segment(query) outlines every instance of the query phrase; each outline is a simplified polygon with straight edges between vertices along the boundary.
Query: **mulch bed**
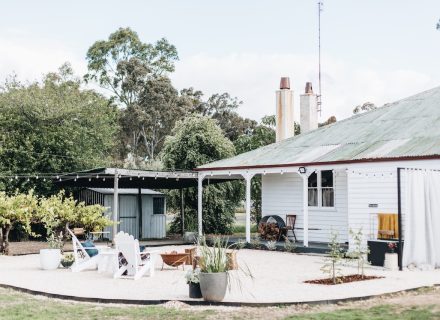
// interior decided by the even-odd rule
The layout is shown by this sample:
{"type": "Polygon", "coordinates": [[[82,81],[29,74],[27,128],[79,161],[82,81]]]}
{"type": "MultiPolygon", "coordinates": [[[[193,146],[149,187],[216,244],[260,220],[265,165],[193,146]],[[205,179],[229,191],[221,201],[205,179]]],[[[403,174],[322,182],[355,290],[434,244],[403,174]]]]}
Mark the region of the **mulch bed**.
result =
{"type": "MultiPolygon", "coordinates": [[[[336,284],[348,283],[352,282],[369,280],[376,279],[385,278],[381,276],[364,276],[357,274],[352,274],[354,275],[341,276],[336,278],[336,284]]],[[[314,284],[329,285],[334,285],[333,280],[332,278],[325,278],[327,279],[322,279],[303,281],[306,283],[314,284]]]]}

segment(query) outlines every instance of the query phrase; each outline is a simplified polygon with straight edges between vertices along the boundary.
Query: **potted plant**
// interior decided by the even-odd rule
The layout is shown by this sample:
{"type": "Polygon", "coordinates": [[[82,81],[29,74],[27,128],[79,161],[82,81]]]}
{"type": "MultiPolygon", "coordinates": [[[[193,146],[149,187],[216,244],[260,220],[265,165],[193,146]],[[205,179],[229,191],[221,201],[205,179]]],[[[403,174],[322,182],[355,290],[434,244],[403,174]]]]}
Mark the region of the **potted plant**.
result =
{"type": "Polygon", "coordinates": [[[200,269],[196,268],[198,269],[193,270],[189,270],[186,274],[186,279],[187,283],[189,286],[189,297],[192,298],[202,298],[202,295],[200,285],[200,269]]]}
{"type": "Polygon", "coordinates": [[[63,245],[62,237],[63,238],[62,231],[58,236],[53,233],[47,238],[48,248],[40,250],[40,265],[43,270],[53,270],[58,268],[60,264],[62,255],[61,254],[61,249],[63,245]]]}
{"type": "Polygon", "coordinates": [[[222,301],[225,295],[228,284],[228,277],[227,242],[222,240],[219,238],[214,238],[212,247],[208,246],[205,238],[200,238],[199,243],[200,258],[199,262],[200,268],[200,273],[199,275],[201,292],[204,300],[217,302],[222,301]]]}
{"type": "Polygon", "coordinates": [[[398,256],[396,252],[395,251],[397,247],[397,244],[394,242],[389,242],[388,245],[388,251],[389,252],[385,253],[384,267],[391,270],[397,270],[398,268],[398,256]]]}
{"type": "Polygon", "coordinates": [[[74,255],[72,253],[68,253],[64,255],[63,256],[61,260],[61,265],[65,268],[70,268],[73,264],[75,260],[74,255]]]}

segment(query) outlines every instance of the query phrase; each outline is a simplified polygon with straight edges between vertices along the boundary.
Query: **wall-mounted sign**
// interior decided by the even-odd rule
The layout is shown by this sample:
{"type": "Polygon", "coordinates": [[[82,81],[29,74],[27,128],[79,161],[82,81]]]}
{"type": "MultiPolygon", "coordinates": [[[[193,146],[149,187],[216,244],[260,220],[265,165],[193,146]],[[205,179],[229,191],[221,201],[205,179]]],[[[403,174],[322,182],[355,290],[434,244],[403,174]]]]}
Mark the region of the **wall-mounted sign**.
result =
{"type": "Polygon", "coordinates": [[[369,204],[368,206],[371,208],[377,208],[378,206],[378,204],[369,204]]]}

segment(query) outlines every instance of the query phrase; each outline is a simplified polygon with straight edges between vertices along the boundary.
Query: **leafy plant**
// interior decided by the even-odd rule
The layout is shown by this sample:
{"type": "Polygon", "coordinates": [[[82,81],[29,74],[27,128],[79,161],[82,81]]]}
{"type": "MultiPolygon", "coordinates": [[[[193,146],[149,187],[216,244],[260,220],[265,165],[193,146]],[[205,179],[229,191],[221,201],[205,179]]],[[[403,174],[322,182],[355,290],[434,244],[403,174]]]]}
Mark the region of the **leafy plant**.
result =
{"type": "Polygon", "coordinates": [[[0,192],[0,253],[9,254],[9,234],[11,230],[19,225],[23,227],[28,234],[36,236],[31,230],[31,223],[35,221],[35,212],[37,208],[37,198],[34,196],[33,189],[26,194],[21,194],[17,192],[13,195],[9,196],[4,192],[0,192]]]}
{"type": "Polygon", "coordinates": [[[321,271],[328,275],[332,279],[334,284],[335,284],[339,281],[338,278],[341,274],[340,273],[341,270],[339,266],[343,258],[343,251],[339,242],[339,237],[338,232],[332,231],[329,243],[329,247],[330,251],[328,253],[328,257],[324,260],[324,264],[321,269],[321,271]]]}
{"type": "MultiPolygon", "coordinates": [[[[173,130],[172,135],[167,137],[161,154],[165,168],[172,170],[180,169],[185,170],[191,170],[198,166],[235,155],[235,149],[232,143],[225,136],[214,120],[207,117],[195,116],[190,116],[178,122],[173,130]]],[[[235,210],[241,199],[240,189],[235,187],[238,182],[227,182],[219,184],[209,184],[209,175],[205,179],[208,183],[203,189],[203,231],[208,234],[230,234],[234,223],[235,210]]],[[[197,231],[197,188],[187,188],[183,191],[185,207],[185,225],[187,231],[197,231]]],[[[181,203],[181,199],[179,190],[169,191],[169,206],[179,210],[181,203]]],[[[181,232],[181,216],[177,214],[170,227],[171,232],[176,233],[181,232]]]]}
{"type": "Polygon", "coordinates": [[[227,253],[228,245],[227,241],[219,237],[213,238],[212,247],[209,247],[206,242],[206,237],[199,238],[200,262],[200,271],[206,273],[213,273],[228,272],[228,262],[227,253]]]}
{"type": "Polygon", "coordinates": [[[50,249],[62,249],[63,247],[63,233],[61,232],[57,235],[54,233],[52,233],[46,238],[49,250],[50,249]]]}
{"type": "Polygon", "coordinates": [[[240,250],[244,248],[245,248],[247,243],[246,242],[244,239],[238,239],[236,243],[234,244],[234,248],[238,249],[236,250],[240,250]]]}
{"type": "Polygon", "coordinates": [[[192,270],[188,270],[188,271],[185,276],[185,277],[187,284],[192,283],[199,283],[200,281],[200,269],[196,268],[198,269],[192,270]]]}
{"type": "Polygon", "coordinates": [[[255,235],[251,240],[250,242],[251,248],[256,249],[260,249],[261,247],[261,243],[260,239],[258,235],[255,235]]]}
{"type": "Polygon", "coordinates": [[[284,250],[288,252],[294,252],[296,249],[296,245],[295,241],[291,241],[287,236],[284,236],[284,250]]]}
{"type": "Polygon", "coordinates": [[[73,254],[71,253],[66,253],[68,254],[64,254],[62,260],[64,262],[74,262],[75,259],[73,254]]]}
{"type": "Polygon", "coordinates": [[[267,242],[266,245],[267,249],[271,251],[276,250],[277,241],[273,240],[271,240],[267,242]]]}
{"type": "Polygon", "coordinates": [[[367,262],[368,264],[367,257],[368,253],[370,252],[368,248],[363,245],[363,235],[362,228],[361,228],[356,232],[351,229],[349,231],[354,243],[354,249],[349,252],[349,256],[357,261],[358,273],[359,274],[363,277],[365,276],[364,270],[364,266],[367,262]]]}

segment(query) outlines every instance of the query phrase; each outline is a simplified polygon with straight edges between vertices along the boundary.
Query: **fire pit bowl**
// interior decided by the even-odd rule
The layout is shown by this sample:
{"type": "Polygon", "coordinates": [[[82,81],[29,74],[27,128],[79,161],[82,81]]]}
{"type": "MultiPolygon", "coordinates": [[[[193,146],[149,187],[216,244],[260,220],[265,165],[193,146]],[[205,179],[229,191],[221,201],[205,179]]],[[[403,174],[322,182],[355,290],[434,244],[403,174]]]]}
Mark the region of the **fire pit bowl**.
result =
{"type": "Polygon", "coordinates": [[[170,253],[165,253],[161,254],[162,260],[163,260],[162,271],[165,264],[172,267],[176,267],[178,268],[181,264],[184,269],[184,266],[190,254],[188,253],[179,253],[175,251],[174,251],[170,253]]]}

